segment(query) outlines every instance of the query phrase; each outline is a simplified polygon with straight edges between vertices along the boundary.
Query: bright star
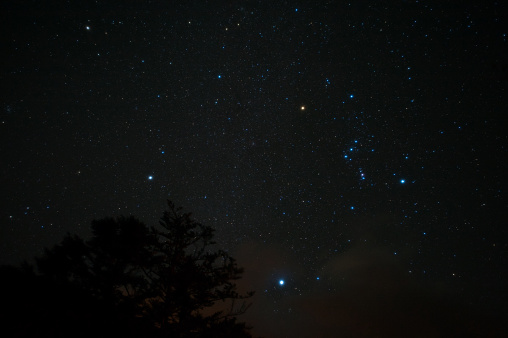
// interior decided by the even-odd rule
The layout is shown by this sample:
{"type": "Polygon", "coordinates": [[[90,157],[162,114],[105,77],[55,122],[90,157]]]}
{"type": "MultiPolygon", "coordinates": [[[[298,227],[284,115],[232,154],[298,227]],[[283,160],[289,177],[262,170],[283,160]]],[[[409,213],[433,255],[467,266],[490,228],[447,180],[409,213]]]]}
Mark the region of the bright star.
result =
{"type": "Polygon", "coordinates": [[[405,182],[404,178],[403,180],[402,178],[400,181],[401,184],[404,184],[405,182]]]}
{"type": "Polygon", "coordinates": [[[150,175],[149,177],[148,175],[148,180],[152,180],[153,178],[154,177],[150,175]]]}
{"type": "Polygon", "coordinates": [[[284,285],[284,280],[280,279],[282,280],[279,280],[279,283],[281,286],[284,285]]]}
{"type": "Polygon", "coordinates": [[[305,106],[301,106],[300,109],[301,111],[302,109],[302,111],[306,109],[306,107],[305,106]]]}

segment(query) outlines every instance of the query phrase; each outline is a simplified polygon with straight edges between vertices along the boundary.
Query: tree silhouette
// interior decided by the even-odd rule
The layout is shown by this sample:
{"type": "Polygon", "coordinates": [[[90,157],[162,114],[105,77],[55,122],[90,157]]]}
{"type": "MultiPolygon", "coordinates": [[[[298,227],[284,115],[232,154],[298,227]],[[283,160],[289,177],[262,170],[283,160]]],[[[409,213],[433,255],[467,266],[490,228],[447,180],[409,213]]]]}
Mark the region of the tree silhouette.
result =
{"type": "Polygon", "coordinates": [[[149,269],[143,270],[149,284],[152,296],[148,301],[144,309],[155,321],[157,326],[172,333],[179,332],[188,332],[192,330],[201,330],[205,331],[210,328],[216,329],[227,323],[236,323],[231,318],[246,310],[245,302],[239,309],[232,309],[227,313],[217,311],[207,316],[203,315],[203,310],[212,306],[218,301],[232,300],[248,298],[251,294],[243,295],[238,294],[234,280],[239,279],[243,270],[237,267],[235,260],[222,250],[211,251],[209,247],[215,244],[212,240],[214,230],[191,219],[191,213],[182,213],[180,208],[175,208],[174,203],[168,202],[169,210],[165,212],[160,222],[162,229],[152,228],[152,233],[157,239],[152,247],[152,261],[149,269]]]}
{"type": "MultiPolygon", "coordinates": [[[[69,332],[69,323],[76,323],[78,317],[88,323],[81,336],[88,336],[165,337],[251,337],[245,324],[237,322],[236,316],[246,311],[248,307],[246,301],[253,293],[239,294],[234,281],[240,278],[243,270],[237,266],[235,260],[224,251],[215,249],[214,229],[193,220],[191,213],[185,213],[168,200],[169,209],[163,214],[159,226],[149,228],[134,217],[106,218],[92,222],[92,238],[87,241],[75,236],[67,235],[62,242],[51,249],[46,249],[43,257],[36,259],[38,275],[25,269],[16,273],[16,280],[29,280],[24,287],[38,290],[30,299],[37,311],[44,308],[53,326],[68,325],[57,334],[54,330],[48,336],[66,336],[69,332]],[[51,300],[46,296],[41,296],[49,291],[51,300]],[[231,303],[226,307],[226,300],[231,303]],[[55,316],[49,315],[53,311],[55,316]]],[[[44,326],[44,321],[39,321],[36,326],[44,326]]],[[[39,331],[37,336],[45,336],[39,331]]]]}

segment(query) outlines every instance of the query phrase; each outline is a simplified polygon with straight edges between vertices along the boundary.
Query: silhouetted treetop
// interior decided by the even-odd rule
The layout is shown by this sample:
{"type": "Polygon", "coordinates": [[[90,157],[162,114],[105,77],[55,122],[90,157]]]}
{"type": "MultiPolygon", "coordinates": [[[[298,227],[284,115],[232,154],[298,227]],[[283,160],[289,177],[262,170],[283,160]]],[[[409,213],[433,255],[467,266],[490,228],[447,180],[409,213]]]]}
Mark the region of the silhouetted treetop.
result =
{"type": "Polygon", "coordinates": [[[37,283],[51,285],[54,299],[80,294],[75,303],[69,310],[68,314],[96,311],[110,320],[105,323],[92,316],[91,320],[105,325],[110,328],[103,333],[115,332],[114,326],[124,325],[123,335],[129,336],[214,337],[251,337],[245,323],[238,323],[235,317],[248,309],[246,301],[253,293],[239,294],[234,281],[240,278],[243,271],[226,251],[215,249],[214,230],[192,219],[192,214],[183,212],[168,200],[168,209],[163,215],[158,226],[148,227],[134,217],[107,218],[91,222],[92,237],[86,241],[76,236],[67,235],[61,243],[45,251],[43,257],[35,259],[39,275],[32,274],[30,278],[37,279],[37,283]],[[232,304],[224,310],[219,306],[226,300],[232,304]],[[234,307],[239,299],[241,304],[234,307]],[[56,290],[66,290],[63,294],[56,290]]]}

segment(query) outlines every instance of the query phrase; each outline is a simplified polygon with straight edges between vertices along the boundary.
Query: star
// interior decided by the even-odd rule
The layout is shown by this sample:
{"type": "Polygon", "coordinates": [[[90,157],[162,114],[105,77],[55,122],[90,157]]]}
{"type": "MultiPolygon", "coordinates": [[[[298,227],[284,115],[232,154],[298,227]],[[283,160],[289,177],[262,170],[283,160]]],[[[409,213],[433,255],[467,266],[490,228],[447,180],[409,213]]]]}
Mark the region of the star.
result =
{"type": "Polygon", "coordinates": [[[280,281],[279,279],[279,285],[283,286],[285,282],[284,281],[282,278],[280,281]]]}

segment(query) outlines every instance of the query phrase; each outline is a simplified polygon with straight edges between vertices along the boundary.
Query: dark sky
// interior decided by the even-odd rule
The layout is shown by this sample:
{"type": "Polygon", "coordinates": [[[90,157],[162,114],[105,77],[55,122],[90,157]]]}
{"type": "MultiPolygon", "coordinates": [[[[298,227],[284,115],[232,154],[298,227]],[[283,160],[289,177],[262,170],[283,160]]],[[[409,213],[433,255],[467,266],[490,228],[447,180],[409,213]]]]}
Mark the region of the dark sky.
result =
{"type": "Polygon", "coordinates": [[[462,2],[424,1],[151,1],[1,1],[0,204],[0,264],[16,264],[59,242],[67,232],[88,236],[91,219],[132,214],[152,226],[163,213],[168,198],[217,231],[217,240],[247,269],[241,285],[257,292],[250,312],[244,319],[254,325],[254,333],[268,337],[365,336],[445,336],[456,330],[492,332],[508,312],[506,291],[508,235],[507,212],[507,48],[506,9],[501,1],[462,2]]]}

